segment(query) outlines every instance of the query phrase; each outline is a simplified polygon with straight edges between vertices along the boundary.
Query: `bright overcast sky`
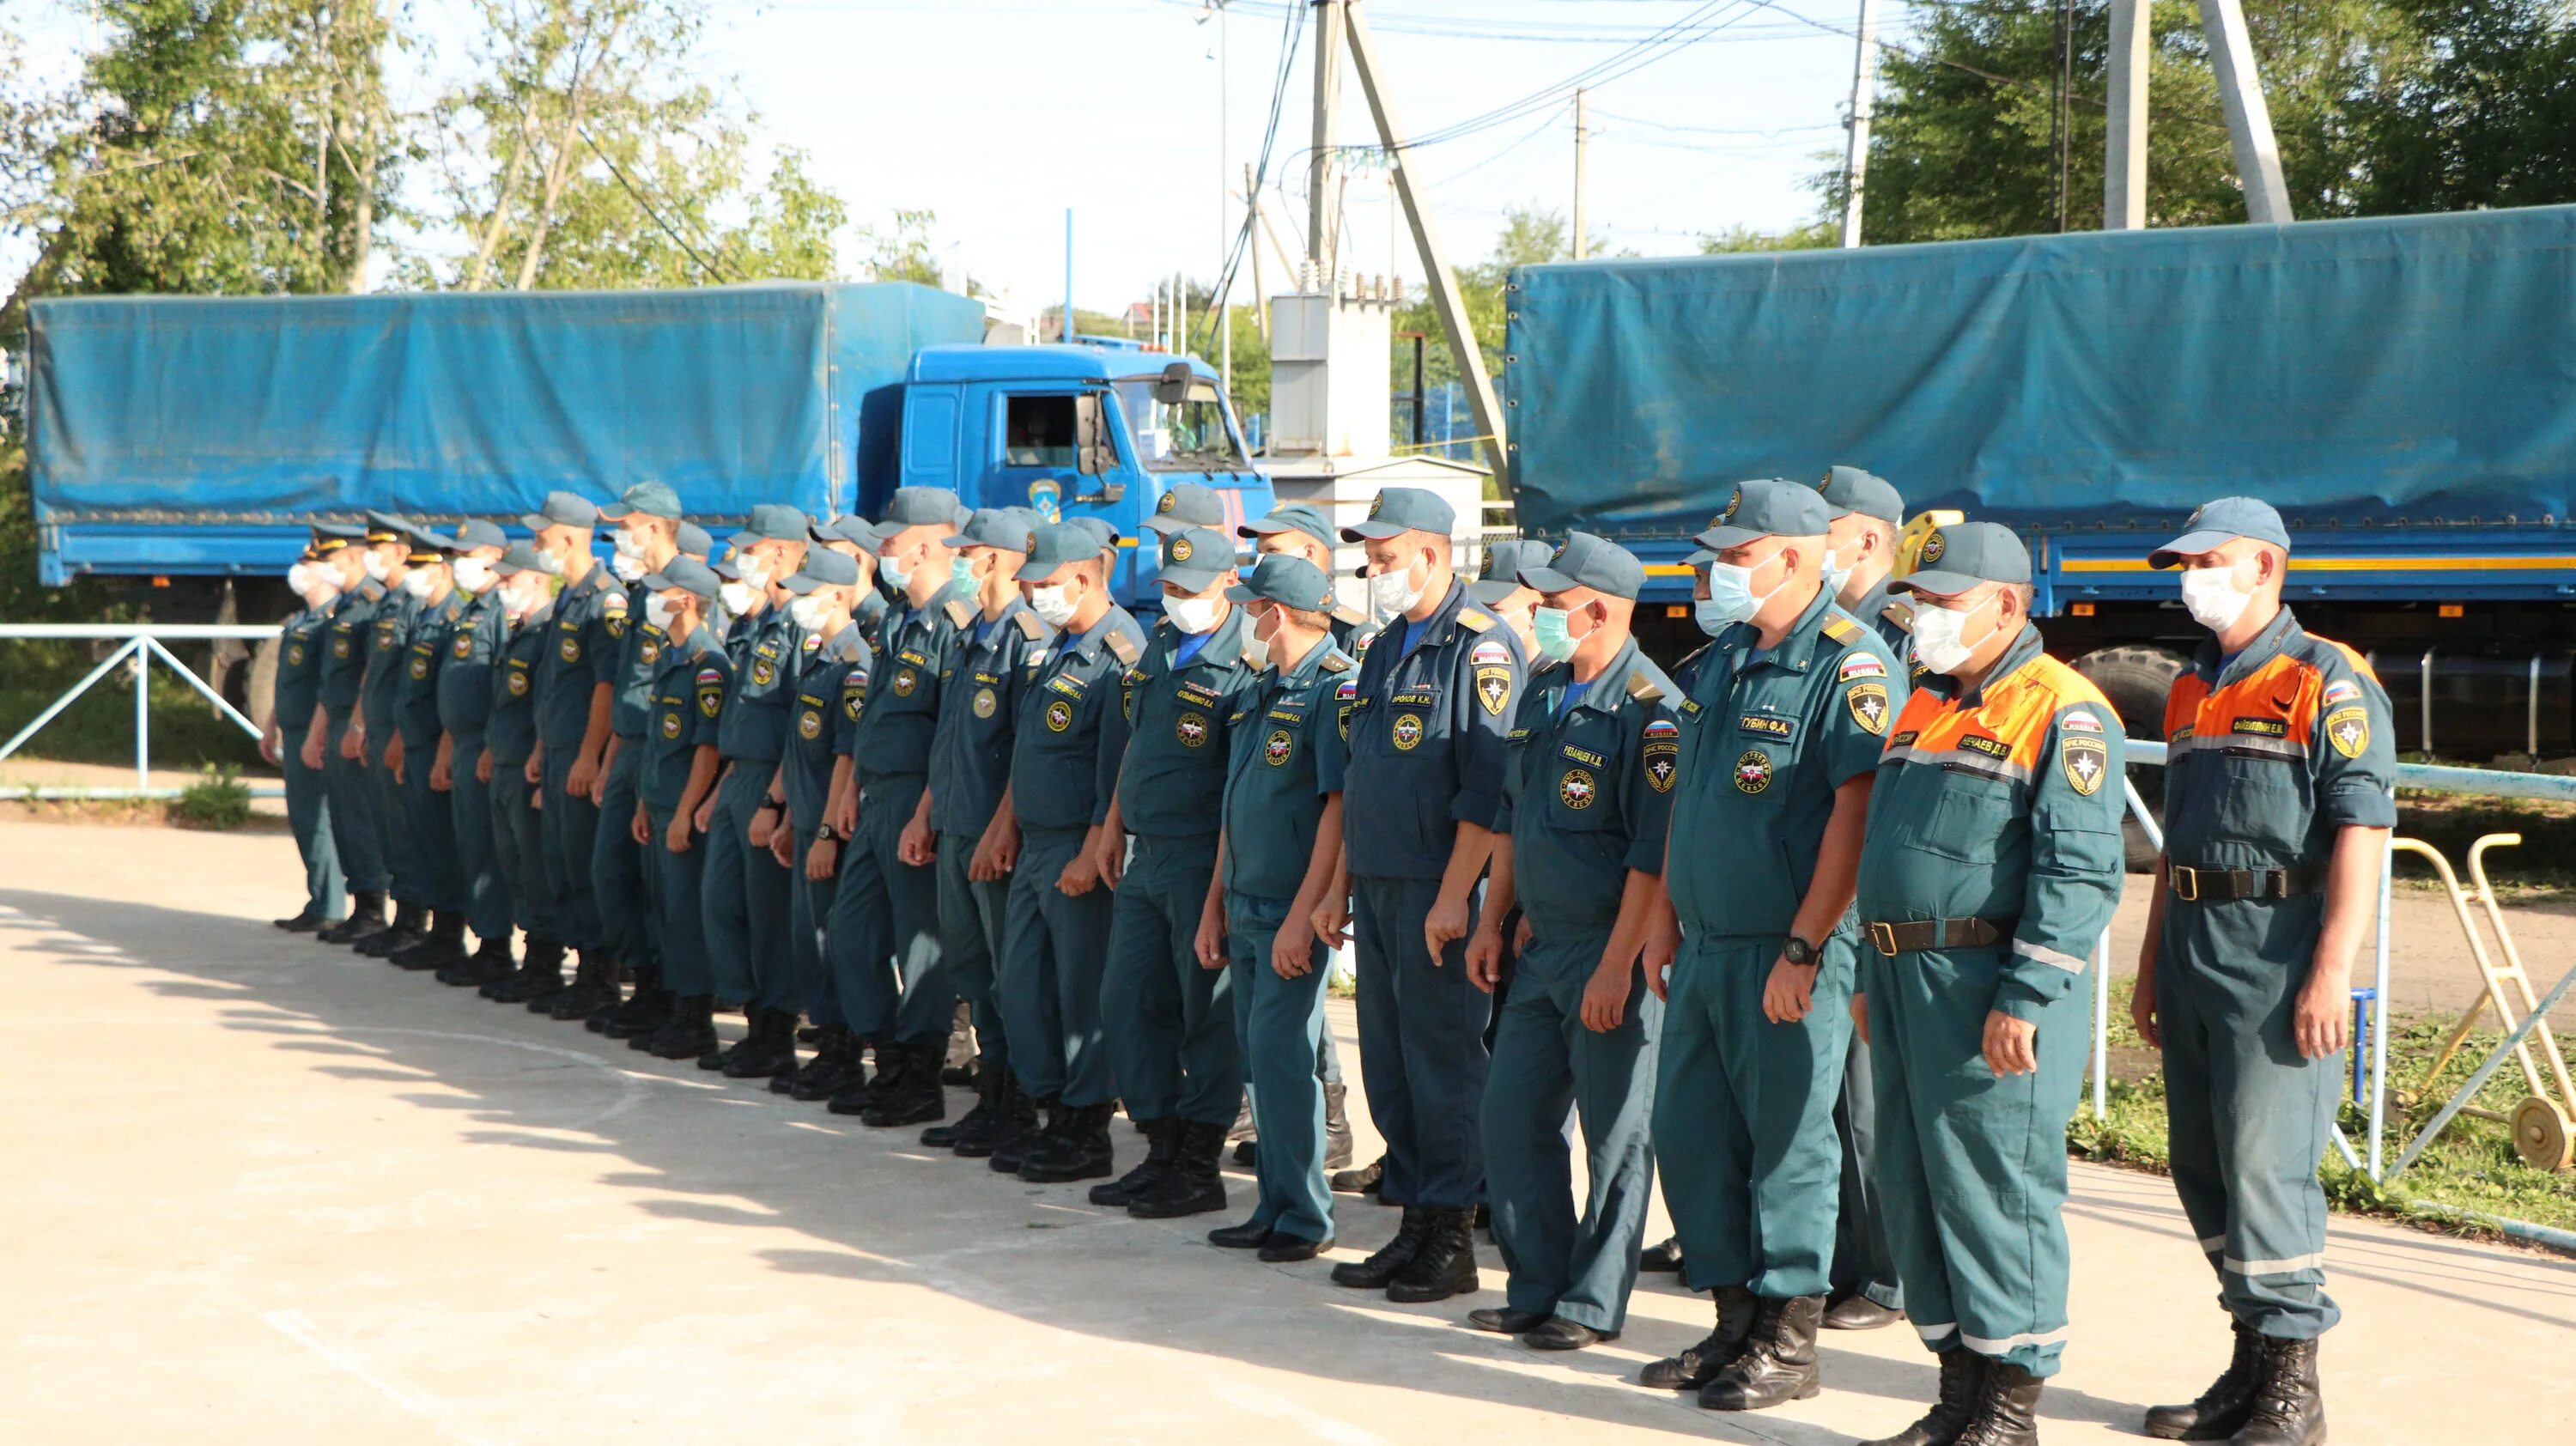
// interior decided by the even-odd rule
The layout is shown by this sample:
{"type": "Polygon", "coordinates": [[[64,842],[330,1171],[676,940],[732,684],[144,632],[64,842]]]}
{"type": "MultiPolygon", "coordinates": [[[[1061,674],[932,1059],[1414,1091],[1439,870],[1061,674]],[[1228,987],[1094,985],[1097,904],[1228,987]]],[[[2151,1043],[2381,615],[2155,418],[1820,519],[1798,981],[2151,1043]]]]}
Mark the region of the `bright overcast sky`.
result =
{"type": "MultiPolygon", "coordinates": [[[[1214,19],[1200,0],[706,0],[710,21],[697,64],[759,114],[765,139],[809,151],[817,178],[847,199],[856,222],[882,221],[896,208],[933,210],[946,259],[1026,305],[1049,305],[1063,294],[1065,209],[1074,210],[1073,285],[1079,305],[1106,311],[1145,294],[1160,273],[1212,277],[1220,264],[1220,177],[1258,158],[1278,66],[1287,0],[1234,0],[1214,19]]],[[[1570,210],[1573,145],[1572,101],[1547,94],[1589,67],[1605,72],[1592,89],[1588,215],[1613,246],[1649,254],[1691,249],[1698,235],[1740,224],[1774,231],[1812,218],[1816,201],[1802,184],[1842,142],[1858,0],[1366,0],[1404,124],[1420,137],[1503,112],[1489,123],[1415,153],[1455,258],[1484,255],[1508,205],[1529,202],[1570,210]]],[[[1273,217],[1294,247],[1302,236],[1313,27],[1304,23],[1271,164],[1288,195],[1271,194],[1273,217]]],[[[412,0],[413,21],[429,43],[394,60],[397,103],[424,105],[453,69],[470,0],[412,0]]],[[[1387,186],[1365,174],[1350,180],[1346,259],[1362,271],[1420,275],[1407,247],[1391,260],[1387,186]]],[[[38,71],[65,67],[87,23],[78,0],[0,0],[22,13],[38,71]]],[[[1374,141],[1355,79],[1345,77],[1344,142],[1374,141]]]]}

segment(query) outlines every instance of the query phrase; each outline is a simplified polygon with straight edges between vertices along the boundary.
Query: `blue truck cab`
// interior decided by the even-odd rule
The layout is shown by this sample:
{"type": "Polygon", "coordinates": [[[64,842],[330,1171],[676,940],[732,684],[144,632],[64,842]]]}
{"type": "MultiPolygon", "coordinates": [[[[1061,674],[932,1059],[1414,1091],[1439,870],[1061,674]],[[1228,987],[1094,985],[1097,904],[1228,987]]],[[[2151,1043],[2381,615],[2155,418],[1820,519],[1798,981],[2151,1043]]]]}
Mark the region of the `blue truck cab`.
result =
{"type": "Polygon", "coordinates": [[[1073,344],[1019,346],[933,345],[914,353],[900,397],[900,429],[894,466],[864,467],[856,507],[863,515],[880,513],[897,484],[949,487],[970,507],[1028,507],[1050,521],[1095,516],[1116,527],[1120,549],[1116,593],[1128,606],[1158,607],[1159,551],[1141,543],[1142,525],[1174,486],[1192,482],[1214,489],[1224,501],[1227,530],[1272,506],[1271,484],[1251,463],[1249,449],[1213,369],[1197,359],[1078,341],[1073,344]]]}

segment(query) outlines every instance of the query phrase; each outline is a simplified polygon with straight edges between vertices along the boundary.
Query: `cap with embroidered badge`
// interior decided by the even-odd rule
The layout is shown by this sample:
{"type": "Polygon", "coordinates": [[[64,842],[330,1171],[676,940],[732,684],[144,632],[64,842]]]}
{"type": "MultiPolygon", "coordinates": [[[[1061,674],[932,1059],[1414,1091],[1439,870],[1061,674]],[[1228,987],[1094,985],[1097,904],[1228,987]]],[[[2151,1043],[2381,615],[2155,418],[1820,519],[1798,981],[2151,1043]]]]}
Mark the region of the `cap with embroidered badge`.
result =
{"type": "Polygon", "coordinates": [[[1095,541],[1096,550],[1106,551],[1118,548],[1120,540],[1116,527],[1106,519],[1095,515],[1084,515],[1068,519],[1064,525],[1071,526],[1095,541]]]}
{"type": "Polygon", "coordinates": [[[461,553],[487,547],[505,548],[510,540],[499,525],[486,519],[470,518],[460,521],[454,529],[439,541],[447,551],[461,553]]]}
{"type": "Polygon", "coordinates": [[[1341,528],[1342,540],[1355,542],[1385,540],[1414,530],[1448,536],[1455,521],[1455,509],[1436,493],[1424,489],[1407,487],[1385,487],[1373,498],[1368,516],[1363,522],[1341,528]]]}
{"type": "Polygon", "coordinates": [[[521,524],[534,531],[553,526],[588,528],[596,526],[600,510],[592,503],[576,494],[564,491],[550,491],[537,512],[521,516],[521,524]]]}
{"type": "Polygon", "coordinates": [[[1857,467],[1837,465],[1831,468],[1816,489],[1828,504],[1831,519],[1858,513],[1900,527],[1903,523],[1903,501],[1896,488],[1884,478],[1857,467]]]}
{"type": "Polygon", "coordinates": [[[1593,534],[1574,530],[1544,565],[1523,567],[1518,574],[1521,583],[1543,594],[1554,595],[1579,587],[1633,602],[1641,593],[1646,579],[1642,563],[1626,549],[1593,534]]]}
{"type": "Polygon", "coordinates": [[[1224,502],[1218,492],[1202,484],[1183,482],[1175,484],[1158,499],[1154,511],[1142,524],[1146,530],[1160,534],[1167,534],[1183,527],[1222,527],[1224,519],[1224,502]]]}
{"type": "Polygon", "coordinates": [[[1708,527],[1691,540],[1714,554],[1770,536],[1812,537],[1825,535],[1830,522],[1830,507],[1816,489],[1780,479],[1751,479],[1735,486],[1726,505],[1711,520],[1708,527]]]}
{"type": "Polygon", "coordinates": [[[599,507],[598,514],[601,519],[612,522],[620,521],[632,514],[675,520],[683,515],[680,501],[674,489],[658,481],[639,482],[625,490],[618,502],[599,507]]]}
{"type": "Polygon", "coordinates": [[[964,522],[962,505],[954,492],[945,488],[922,486],[906,486],[896,489],[877,530],[880,541],[903,529],[915,526],[935,525],[953,528],[964,522]]]}
{"type": "Polygon", "coordinates": [[[703,600],[713,600],[719,591],[719,582],[714,570],[694,559],[683,555],[674,558],[660,570],[646,575],[642,580],[645,587],[656,592],[670,590],[686,591],[703,600]]]}
{"type": "Polygon", "coordinates": [[[2246,497],[2225,497],[2209,502],[2193,512],[2185,524],[2183,534],[2153,551],[2148,558],[2151,568],[2162,569],[2177,566],[2184,557],[2208,552],[2238,538],[2246,538],[2288,549],[2291,541],[2278,511],[2262,500],[2246,497]]]}
{"type": "Polygon", "coordinates": [[[509,543],[495,567],[496,574],[504,577],[523,572],[549,572],[545,559],[531,540],[521,539],[509,543]]]}
{"type": "Polygon", "coordinates": [[[410,521],[390,512],[368,509],[361,537],[367,545],[411,541],[416,528],[410,521]]]}
{"type": "Polygon", "coordinates": [[[1490,608],[1523,586],[1520,578],[1523,569],[1543,565],[1555,554],[1551,545],[1540,539],[1508,539],[1487,543],[1480,573],[1467,589],[1477,602],[1490,608]]]}
{"type": "Polygon", "coordinates": [[[1016,552],[1025,548],[1031,528],[1026,516],[1011,509],[976,509],[961,532],[944,538],[943,545],[951,548],[986,547],[1016,552]]]}
{"type": "Polygon", "coordinates": [[[1226,598],[1239,604],[1262,599],[1304,611],[1330,612],[1336,601],[1332,582],[1321,569],[1302,557],[1285,554],[1265,555],[1242,582],[1227,589],[1226,598]]]}
{"type": "Polygon", "coordinates": [[[675,545],[680,554],[704,560],[713,553],[715,546],[712,536],[700,525],[683,520],[675,531],[675,545]]]}
{"type": "Polygon", "coordinates": [[[1217,581],[1223,572],[1238,566],[1234,539],[1214,528],[1191,527],[1165,533],[1161,554],[1161,580],[1193,593],[1203,592],[1217,581]]]}
{"type": "Polygon", "coordinates": [[[362,540],[366,530],[356,525],[320,522],[311,525],[311,550],[318,555],[325,555],[362,540]]]}
{"type": "Polygon", "coordinates": [[[800,509],[788,504],[765,503],[753,505],[743,528],[732,534],[730,541],[737,549],[759,541],[772,540],[805,541],[808,537],[809,521],[800,509]]]}
{"type": "Polygon", "coordinates": [[[1308,505],[1291,503],[1278,506],[1263,518],[1246,523],[1237,528],[1238,537],[1256,538],[1294,531],[1310,536],[1330,548],[1337,540],[1331,522],[1321,510],[1308,505]]]}
{"type": "Polygon", "coordinates": [[[2008,527],[1992,522],[1964,522],[1937,529],[1926,536],[1917,554],[1916,571],[1891,581],[1890,586],[1941,596],[1955,595],[1984,583],[2027,584],[2033,579],[2028,548],[2008,527]]]}
{"type": "Polygon", "coordinates": [[[1034,529],[1028,540],[1027,560],[1014,572],[1015,581],[1041,583],[1067,563],[1090,561],[1098,558],[1101,550],[1090,530],[1075,523],[1043,524],[1034,529]]]}
{"type": "Polygon", "coordinates": [[[822,586],[856,586],[860,577],[859,566],[856,560],[844,554],[827,549],[816,549],[808,553],[800,571],[784,579],[780,585],[791,594],[805,595],[822,586]]]}

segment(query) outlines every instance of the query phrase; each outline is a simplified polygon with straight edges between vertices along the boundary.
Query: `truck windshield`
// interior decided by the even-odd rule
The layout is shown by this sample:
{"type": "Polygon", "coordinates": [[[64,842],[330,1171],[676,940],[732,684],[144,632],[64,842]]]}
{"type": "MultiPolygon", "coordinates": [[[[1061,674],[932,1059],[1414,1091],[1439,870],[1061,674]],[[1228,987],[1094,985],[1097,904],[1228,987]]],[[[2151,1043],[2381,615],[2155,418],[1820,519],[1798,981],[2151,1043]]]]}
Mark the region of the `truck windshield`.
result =
{"type": "Polygon", "coordinates": [[[1122,404],[1135,429],[1138,448],[1148,470],[1218,471],[1244,468],[1247,464],[1226,422],[1222,396],[1211,382],[1193,382],[1187,400],[1176,404],[1159,402],[1155,396],[1156,376],[1126,378],[1116,383],[1122,404]]]}

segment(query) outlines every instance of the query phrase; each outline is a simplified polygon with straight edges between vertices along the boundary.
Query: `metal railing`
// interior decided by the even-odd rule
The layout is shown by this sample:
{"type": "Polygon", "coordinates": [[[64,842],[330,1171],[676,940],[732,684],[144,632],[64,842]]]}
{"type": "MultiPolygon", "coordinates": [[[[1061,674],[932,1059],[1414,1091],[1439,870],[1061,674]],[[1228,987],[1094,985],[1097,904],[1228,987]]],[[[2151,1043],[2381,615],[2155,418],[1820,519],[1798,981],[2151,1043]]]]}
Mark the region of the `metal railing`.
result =
{"type": "MultiPolygon", "coordinates": [[[[2351,991],[2363,1018],[2350,1047],[2367,1051],[2366,1147],[2358,1151],[2337,1124],[2331,1141],[2348,1165],[2385,1189],[2401,1175],[2576,984],[2576,964],[2570,967],[2413,1139],[2393,1167],[2384,1163],[2389,1038],[2392,1023],[2390,975],[2392,876],[2395,851],[2393,835],[2380,872],[2371,983],[2351,991]]],[[[2508,772],[2429,764],[2398,764],[2396,786],[2400,790],[2576,803],[2576,776],[2508,772]]],[[[2110,931],[2106,928],[2100,940],[2094,978],[2091,1102],[2098,1118],[2107,1118],[2107,1048],[2110,1029],[2110,931]]],[[[2436,1211],[2564,1251],[2576,1251],[2576,1235],[2528,1222],[2439,1206],[2436,1211]]],[[[2133,782],[2123,779],[2128,810],[2160,853],[2164,845],[2160,826],[2133,782]]],[[[2159,742],[2131,741],[2126,752],[2129,764],[2164,766],[2168,748],[2159,742]]]]}
{"type": "MultiPolygon", "coordinates": [[[[0,761],[5,761],[84,694],[121,667],[132,675],[135,781],[132,787],[38,786],[0,789],[0,797],[37,801],[120,800],[157,800],[177,798],[183,790],[153,787],[150,778],[150,668],[155,657],[255,741],[262,731],[166,646],[167,641],[266,640],[280,635],[280,625],[121,623],[0,623],[0,640],[116,641],[120,644],[69,689],[0,746],[0,761]]],[[[249,787],[253,798],[282,797],[282,785],[264,784],[249,787]]]]}

